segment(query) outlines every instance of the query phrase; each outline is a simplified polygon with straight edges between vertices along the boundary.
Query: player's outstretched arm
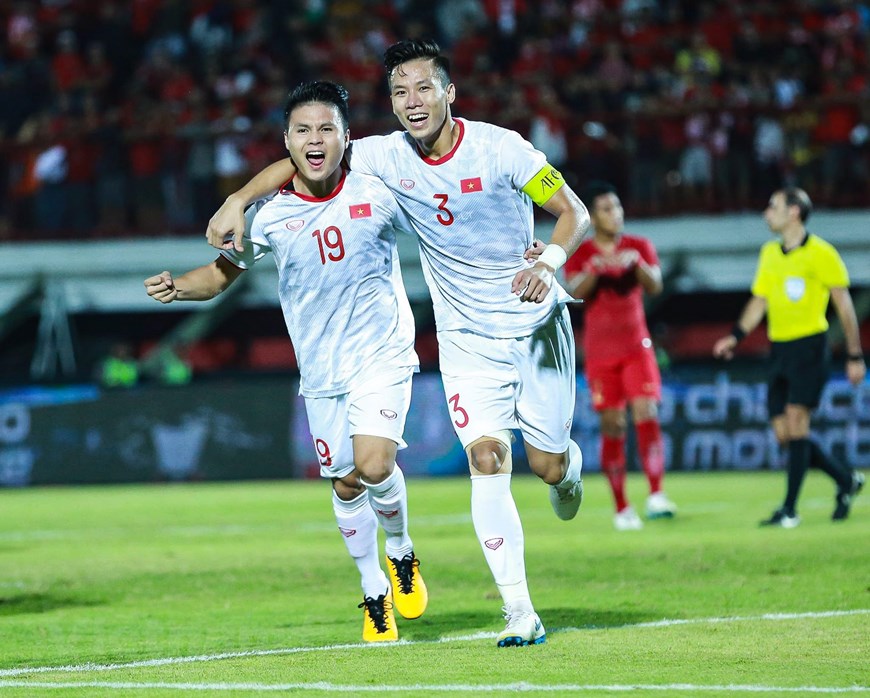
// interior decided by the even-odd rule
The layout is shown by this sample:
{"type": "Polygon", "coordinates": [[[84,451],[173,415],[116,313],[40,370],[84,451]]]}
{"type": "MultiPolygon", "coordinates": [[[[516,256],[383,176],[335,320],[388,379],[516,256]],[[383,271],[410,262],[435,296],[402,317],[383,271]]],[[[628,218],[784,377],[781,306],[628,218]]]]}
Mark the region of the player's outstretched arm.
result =
{"type": "Polygon", "coordinates": [[[212,263],[187,272],[175,280],[169,271],[150,277],[144,281],[146,292],[149,296],[162,303],[166,304],[177,300],[188,301],[197,301],[208,300],[216,296],[228,287],[244,271],[220,256],[212,263]]]}
{"type": "Polygon", "coordinates": [[[844,287],[835,287],[830,289],[831,298],[834,304],[836,312],[843,328],[847,351],[846,374],[849,381],[854,385],[862,384],[867,373],[861,346],[859,326],[850,291],[844,287]]]}
{"type": "Polygon", "coordinates": [[[295,166],[289,157],[268,166],[257,174],[240,189],[229,196],[210,220],[206,232],[206,237],[209,244],[218,249],[234,248],[239,252],[243,251],[242,237],[245,232],[245,223],[244,212],[246,207],[255,201],[273,193],[296,174],[295,166]]]}
{"type": "Polygon", "coordinates": [[[733,357],[735,349],[744,336],[751,333],[761,321],[766,313],[767,303],[765,298],[753,295],[744,308],[737,322],[732,329],[731,333],[717,340],[713,347],[713,357],[729,360],[733,357]]]}
{"type": "Polygon", "coordinates": [[[570,255],[574,253],[582,240],[590,225],[589,213],[580,198],[565,184],[548,200],[543,204],[543,208],[552,214],[557,218],[550,242],[539,256],[536,264],[531,268],[518,273],[513,280],[512,291],[524,301],[540,303],[545,299],[553,284],[555,271],[562,266],[570,255]]]}

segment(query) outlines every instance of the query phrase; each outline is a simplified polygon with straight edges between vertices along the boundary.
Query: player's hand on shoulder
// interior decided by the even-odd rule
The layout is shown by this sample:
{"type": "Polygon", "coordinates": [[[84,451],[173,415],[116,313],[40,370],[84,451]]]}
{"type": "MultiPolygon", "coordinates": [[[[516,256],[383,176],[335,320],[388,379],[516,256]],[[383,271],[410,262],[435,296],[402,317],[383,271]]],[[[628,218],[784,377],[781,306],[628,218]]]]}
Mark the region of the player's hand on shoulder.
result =
{"type": "Polygon", "coordinates": [[[244,250],[242,239],[246,228],[244,211],[245,207],[243,202],[230,196],[215,213],[209,221],[206,233],[206,238],[209,244],[218,249],[235,249],[240,252],[244,250]]]}
{"type": "Polygon", "coordinates": [[[734,354],[734,350],[737,345],[737,340],[734,336],[730,334],[717,340],[713,347],[713,357],[721,359],[730,360],[734,354]]]}
{"type": "Polygon", "coordinates": [[[171,273],[167,270],[158,275],[147,278],[144,282],[146,291],[149,296],[162,303],[169,303],[176,299],[178,292],[175,286],[171,273]]]}
{"type": "Polygon", "coordinates": [[[514,278],[512,285],[512,292],[519,297],[521,301],[541,303],[546,297],[554,281],[554,272],[548,265],[538,262],[534,267],[517,273],[514,278]]]}

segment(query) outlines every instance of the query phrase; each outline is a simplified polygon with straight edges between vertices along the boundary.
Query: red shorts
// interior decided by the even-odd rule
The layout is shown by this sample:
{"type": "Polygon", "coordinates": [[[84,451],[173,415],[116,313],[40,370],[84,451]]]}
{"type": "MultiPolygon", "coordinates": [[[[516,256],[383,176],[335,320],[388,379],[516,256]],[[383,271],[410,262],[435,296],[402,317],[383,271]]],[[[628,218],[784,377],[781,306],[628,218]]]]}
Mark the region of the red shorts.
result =
{"type": "Polygon", "coordinates": [[[651,346],[640,350],[635,353],[613,359],[607,358],[590,359],[587,354],[586,361],[586,374],[593,407],[596,411],[608,409],[624,409],[627,402],[639,398],[649,398],[659,401],[661,396],[661,378],[653,346],[651,346]]]}

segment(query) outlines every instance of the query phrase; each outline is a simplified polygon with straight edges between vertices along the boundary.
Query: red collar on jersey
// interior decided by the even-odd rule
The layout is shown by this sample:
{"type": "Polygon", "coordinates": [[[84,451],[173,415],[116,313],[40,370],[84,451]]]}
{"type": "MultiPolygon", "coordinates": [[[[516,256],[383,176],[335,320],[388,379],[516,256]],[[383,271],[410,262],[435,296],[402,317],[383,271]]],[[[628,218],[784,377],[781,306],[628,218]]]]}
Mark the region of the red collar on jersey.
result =
{"type": "Polygon", "coordinates": [[[347,176],[347,170],[342,167],[342,174],[338,183],[331,193],[322,198],[304,194],[291,188],[295,175],[283,185],[279,190],[279,194],[286,195],[294,195],[305,201],[312,202],[322,202],[330,200],[337,196],[341,192],[347,176]]]}
{"type": "Polygon", "coordinates": [[[441,158],[436,160],[428,157],[420,150],[419,145],[416,145],[417,151],[423,161],[427,164],[435,166],[445,163],[453,157],[462,141],[464,137],[465,129],[463,121],[458,118],[452,119],[458,124],[459,130],[459,134],[456,142],[449,152],[441,158]]]}

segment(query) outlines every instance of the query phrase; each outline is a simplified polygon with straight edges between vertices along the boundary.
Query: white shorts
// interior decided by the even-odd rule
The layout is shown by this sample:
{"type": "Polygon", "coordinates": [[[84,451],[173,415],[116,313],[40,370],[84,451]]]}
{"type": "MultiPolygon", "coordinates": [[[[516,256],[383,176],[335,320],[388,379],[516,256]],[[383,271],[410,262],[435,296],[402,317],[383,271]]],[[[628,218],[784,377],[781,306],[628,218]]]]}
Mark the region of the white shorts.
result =
{"type": "Polygon", "coordinates": [[[567,308],[560,304],[545,324],[532,335],[517,338],[497,339],[459,330],[438,332],[440,368],[451,421],[463,447],[480,438],[505,429],[520,429],[525,441],[543,451],[562,454],[568,447],[574,411],[576,385],[574,337],[567,308]]]}
{"type": "Polygon", "coordinates": [[[352,437],[356,434],[381,437],[394,441],[401,450],[407,445],[402,438],[407,414],[410,405],[413,368],[393,369],[372,376],[346,394],[329,397],[305,397],[305,403],[309,426],[320,465],[320,475],[325,478],[343,478],[355,469],[352,437]]]}

